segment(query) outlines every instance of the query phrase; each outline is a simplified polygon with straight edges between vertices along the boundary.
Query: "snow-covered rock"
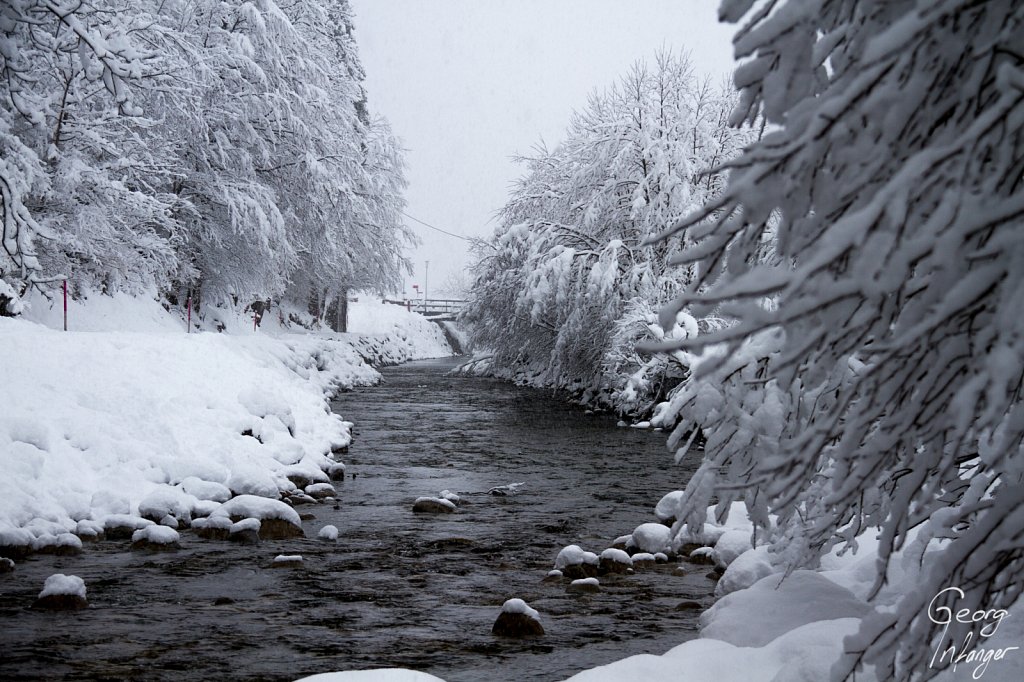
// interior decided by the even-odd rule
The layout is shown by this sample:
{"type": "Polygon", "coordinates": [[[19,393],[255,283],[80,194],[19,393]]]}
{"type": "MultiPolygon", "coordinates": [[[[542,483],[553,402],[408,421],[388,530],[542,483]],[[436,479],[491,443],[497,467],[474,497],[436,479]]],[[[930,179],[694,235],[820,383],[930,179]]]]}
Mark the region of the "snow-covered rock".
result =
{"type": "Polygon", "coordinates": [[[54,610],[72,610],[84,608],[88,606],[86,586],[83,579],[77,576],[58,573],[51,575],[45,580],[43,588],[32,606],[37,609],[54,610]]]}
{"type": "Polygon", "coordinates": [[[575,579],[597,576],[600,561],[598,556],[591,552],[585,551],[577,545],[570,545],[560,550],[556,557],[554,568],[561,571],[567,578],[575,579]]]}
{"type": "Polygon", "coordinates": [[[178,549],[180,545],[180,534],[172,528],[162,525],[152,525],[135,531],[132,536],[132,549],[157,550],[157,551],[178,549]]]}
{"type": "Polygon", "coordinates": [[[672,534],[670,528],[660,523],[645,523],[637,527],[633,532],[631,546],[636,548],[640,551],[650,553],[664,552],[671,548],[672,534]]]}
{"type": "Polygon", "coordinates": [[[191,522],[193,509],[197,501],[195,497],[187,493],[181,488],[172,486],[162,485],[153,490],[139,502],[139,516],[161,524],[165,516],[170,516],[186,526],[191,522]]]}
{"type": "Polygon", "coordinates": [[[261,539],[284,539],[304,536],[299,515],[291,506],[279,500],[249,495],[242,495],[231,499],[211,514],[209,518],[228,517],[236,521],[244,519],[256,519],[261,522],[258,531],[261,539]]]}
{"type": "Polygon", "coordinates": [[[571,593],[579,593],[583,594],[600,592],[600,584],[597,578],[583,578],[581,579],[573,580],[566,589],[571,593]]]}
{"type": "Polygon", "coordinates": [[[45,554],[54,554],[64,556],[76,555],[81,553],[83,545],[81,539],[77,536],[71,533],[63,532],[65,533],[54,534],[46,533],[38,536],[33,540],[32,547],[33,551],[45,554]]]}
{"type": "Polygon", "coordinates": [[[540,636],[544,634],[544,629],[539,620],[539,613],[520,598],[514,598],[506,601],[503,605],[500,613],[492,628],[492,634],[500,636],[518,638],[525,637],[540,636]]]}
{"type": "Polygon", "coordinates": [[[415,500],[412,510],[415,513],[438,514],[452,513],[457,509],[456,505],[452,502],[446,499],[430,497],[420,497],[415,500]]]}
{"type": "Polygon", "coordinates": [[[675,522],[680,502],[684,495],[684,491],[678,490],[667,493],[660,499],[655,508],[655,515],[662,523],[670,526],[675,522]]]}
{"type": "Polygon", "coordinates": [[[616,573],[624,573],[633,567],[633,562],[629,554],[622,550],[611,548],[603,550],[599,557],[599,571],[601,574],[616,573]]]}

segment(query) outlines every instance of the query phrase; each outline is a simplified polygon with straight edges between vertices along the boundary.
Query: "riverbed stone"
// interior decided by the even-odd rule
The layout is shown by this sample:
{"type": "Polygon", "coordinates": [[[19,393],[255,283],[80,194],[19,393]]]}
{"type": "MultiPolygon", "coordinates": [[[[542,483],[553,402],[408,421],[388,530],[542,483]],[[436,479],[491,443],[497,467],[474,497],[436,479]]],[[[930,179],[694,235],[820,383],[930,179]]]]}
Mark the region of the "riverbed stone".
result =
{"type": "Polygon", "coordinates": [[[683,611],[700,610],[703,608],[702,604],[696,601],[692,600],[684,600],[679,603],[675,608],[676,611],[683,611]]]}
{"type": "Polygon", "coordinates": [[[524,613],[517,613],[501,612],[492,628],[492,634],[503,637],[516,638],[534,637],[543,636],[545,632],[543,627],[539,621],[524,613]]]}
{"type": "Polygon", "coordinates": [[[15,562],[9,558],[5,557],[0,557],[0,574],[9,573],[14,571],[15,567],[15,562]]]}
{"type": "Polygon", "coordinates": [[[261,540],[266,540],[289,539],[299,537],[304,537],[304,532],[302,528],[284,519],[262,518],[258,534],[261,540]]]}

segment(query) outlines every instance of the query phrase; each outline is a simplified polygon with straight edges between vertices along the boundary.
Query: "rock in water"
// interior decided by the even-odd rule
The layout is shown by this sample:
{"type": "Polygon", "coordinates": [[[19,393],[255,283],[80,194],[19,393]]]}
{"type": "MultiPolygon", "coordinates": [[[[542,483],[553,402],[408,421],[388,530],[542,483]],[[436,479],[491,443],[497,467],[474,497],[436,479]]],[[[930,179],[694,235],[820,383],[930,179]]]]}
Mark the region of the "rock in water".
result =
{"type": "Polygon", "coordinates": [[[567,592],[572,593],[597,593],[601,591],[600,585],[597,578],[585,578],[572,581],[567,588],[567,592]]]}
{"type": "Polygon", "coordinates": [[[499,636],[516,638],[543,636],[545,632],[539,620],[539,613],[530,607],[522,599],[510,599],[503,605],[502,610],[492,628],[492,634],[499,636]]]}
{"type": "Polygon", "coordinates": [[[84,581],[79,576],[60,574],[53,574],[46,579],[43,589],[31,607],[35,609],[52,610],[75,610],[85,608],[89,605],[86,598],[86,589],[84,581]]]}
{"type": "Polygon", "coordinates": [[[8,558],[4,557],[0,557],[0,574],[6,573],[13,572],[15,568],[15,562],[8,558]]]}
{"type": "Polygon", "coordinates": [[[426,497],[420,497],[415,502],[413,508],[413,513],[431,513],[435,514],[442,513],[450,513],[454,512],[456,508],[455,504],[445,499],[426,497]]]}

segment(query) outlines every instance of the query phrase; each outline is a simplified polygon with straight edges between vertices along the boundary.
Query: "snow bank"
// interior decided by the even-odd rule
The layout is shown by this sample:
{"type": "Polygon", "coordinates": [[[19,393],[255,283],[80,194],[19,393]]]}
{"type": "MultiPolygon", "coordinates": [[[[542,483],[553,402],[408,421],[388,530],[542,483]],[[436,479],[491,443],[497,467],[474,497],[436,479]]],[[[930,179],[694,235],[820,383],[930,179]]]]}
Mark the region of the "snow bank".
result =
{"type": "MultiPolygon", "coordinates": [[[[941,542],[933,540],[923,558],[905,549],[893,554],[887,583],[871,603],[867,602],[874,580],[878,550],[877,531],[869,530],[857,538],[858,552],[841,554],[838,549],[823,557],[819,571],[799,570],[784,578],[778,567],[772,565],[767,546],[750,547],[751,524],[741,505],[731,509],[726,525],[710,521],[693,536],[716,544],[707,552],[728,566],[715,594],[722,597],[700,617],[700,638],[683,643],[661,656],[649,655],[634,656],[569,677],[574,682],[619,682],[625,679],[642,679],[648,682],[675,682],[683,675],[688,679],[722,682],[774,682],[793,680],[815,681],[829,679],[831,667],[844,652],[844,639],[856,635],[862,619],[874,610],[891,611],[901,596],[913,590],[922,569],[943,552],[941,542]]],[[[957,682],[981,673],[986,681],[1015,682],[1024,678],[1024,656],[1017,647],[1024,638],[1024,600],[1020,598],[998,630],[981,644],[987,652],[1006,650],[1002,658],[962,660],[955,671],[947,668],[934,678],[942,682],[957,682]]],[[[878,681],[875,669],[868,666],[856,676],[857,680],[878,681]]],[[[914,544],[912,537],[904,548],[914,544]]]]}
{"type": "Polygon", "coordinates": [[[354,334],[371,335],[388,337],[393,345],[406,350],[408,360],[442,357],[452,355],[452,350],[447,341],[442,327],[417,313],[408,311],[405,307],[399,305],[383,303],[380,298],[361,293],[357,301],[349,304],[349,332],[354,334]]]}
{"type": "Polygon", "coordinates": [[[350,424],[329,411],[328,397],[338,390],[376,383],[381,375],[366,360],[392,362],[451,353],[436,325],[392,305],[353,303],[353,315],[391,320],[387,335],[263,332],[243,334],[184,333],[184,326],[153,299],[95,296],[70,303],[71,330],[68,334],[45,326],[62,324],[59,308],[34,299],[25,319],[0,318],[0,345],[5,351],[0,376],[0,538],[14,538],[18,529],[29,535],[6,544],[30,544],[38,537],[78,531],[82,521],[96,521],[96,527],[143,527],[140,516],[178,528],[215,511],[218,504],[239,493],[271,498],[295,489],[297,477],[305,475],[327,482],[326,472],[338,463],[328,455],[350,443],[350,424]]]}

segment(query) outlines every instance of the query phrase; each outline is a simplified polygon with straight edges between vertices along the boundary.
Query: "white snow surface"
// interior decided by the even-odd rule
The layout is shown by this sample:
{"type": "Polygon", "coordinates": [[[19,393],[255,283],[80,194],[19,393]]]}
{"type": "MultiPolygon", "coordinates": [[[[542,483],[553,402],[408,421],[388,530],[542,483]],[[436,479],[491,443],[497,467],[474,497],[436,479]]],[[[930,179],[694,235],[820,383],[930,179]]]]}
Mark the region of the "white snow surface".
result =
{"type": "Polygon", "coordinates": [[[47,596],[54,595],[77,595],[85,599],[86,597],[86,587],[83,579],[77,576],[58,573],[48,576],[45,581],[43,589],[38,596],[40,599],[47,596]]]}
{"type": "MultiPolygon", "coordinates": [[[[323,474],[335,461],[326,455],[350,442],[350,424],[329,411],[328,399],[336,390],[375,383],[381,375],[363,359],[383,364],[451,354],[437,325],[405,309],[362,298],[350,308],[353,329],[359,332],[363,321],[389,322],[378,334],[290,331],[269,315],[256,333],[239,320],[228,325],[228,333],[202,332],[186,334],[184,324],[152,298],[91,295],[88,300],[70,302],[68,333],[56,330],[62,324],[60,308],[36,297],[23,318],[0,318],[0,344],[5,354],[0,376],[0,537],[20,529],[28,534],[18,541],[28,545],[37,537],[77,531],[80,520],[93,520],[107,527],[119,523],[142,528],[142,512],[160,521],[169,515],[180,520],[217,511],[210,507],[236,493],[271,498],[295,487],[285,475],[291,468],[323,474]]],[[[295,512],[289,508],[274,515],[289,520],[295,512]]]]}

